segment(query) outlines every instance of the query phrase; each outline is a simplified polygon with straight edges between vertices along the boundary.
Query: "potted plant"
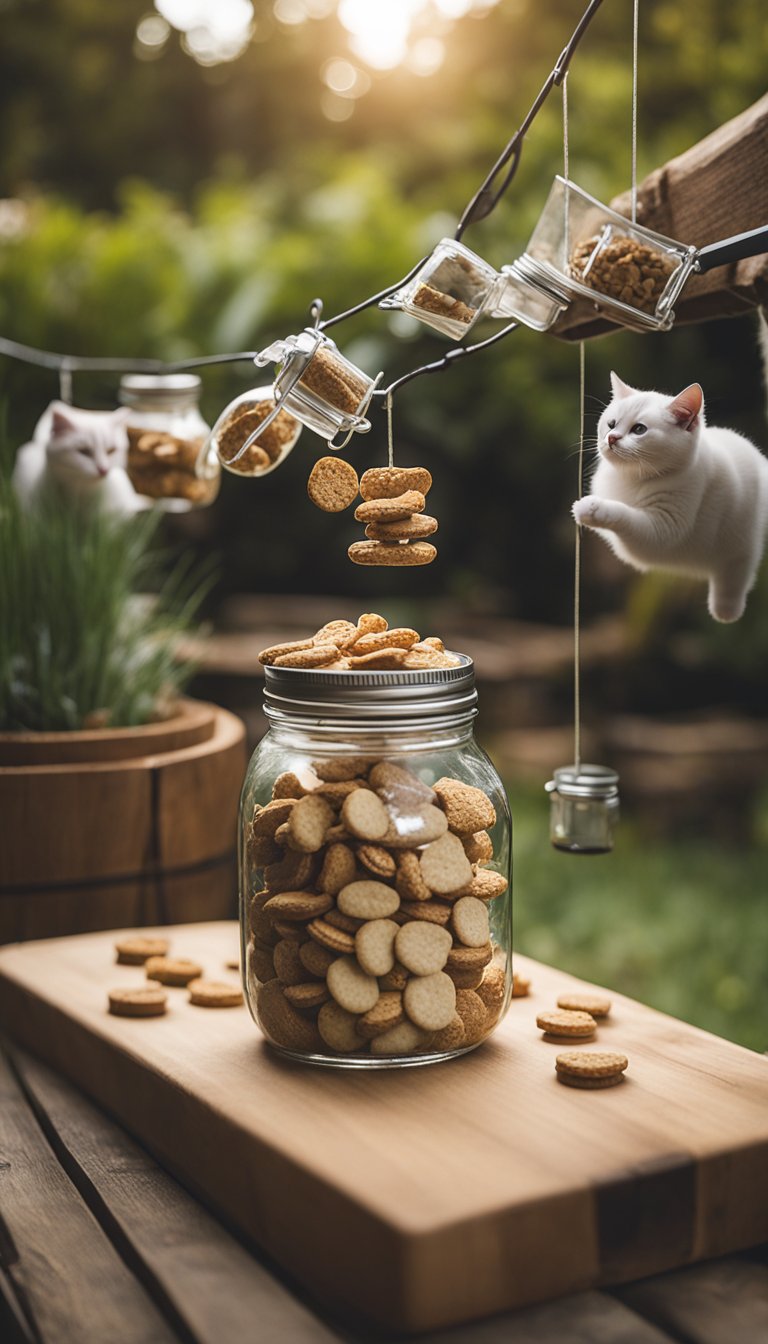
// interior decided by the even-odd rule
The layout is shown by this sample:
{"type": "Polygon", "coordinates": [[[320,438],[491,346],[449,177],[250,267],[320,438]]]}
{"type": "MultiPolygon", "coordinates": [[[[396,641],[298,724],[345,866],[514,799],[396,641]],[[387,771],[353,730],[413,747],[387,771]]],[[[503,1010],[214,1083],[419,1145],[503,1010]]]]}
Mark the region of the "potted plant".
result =
{"type": "Polygon", "coordinates": [[[152,512],[120,518],[51,501],[29,512],[20,507],[5,475],[0,483],[0,812],[3,838],[0,847],[0,942],[107,928],[226,917],[233,913],[236,807],[244,766],[244,727],[238,718],[215,706],[181,696],[194,667],[179,655],[179,638],[189,630],[205,587],[184,563],[163,576],[153,541],[160,518],[152,512]]]}

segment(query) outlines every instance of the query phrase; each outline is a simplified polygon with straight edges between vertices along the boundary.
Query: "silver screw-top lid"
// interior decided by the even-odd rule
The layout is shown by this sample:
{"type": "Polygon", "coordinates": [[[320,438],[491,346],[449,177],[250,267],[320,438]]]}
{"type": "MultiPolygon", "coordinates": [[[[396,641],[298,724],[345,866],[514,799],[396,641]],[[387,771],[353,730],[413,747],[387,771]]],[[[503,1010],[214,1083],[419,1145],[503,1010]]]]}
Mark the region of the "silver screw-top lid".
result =
{"type": "Polygon", "coordinates": [[[120,381],[119,398],[122,404],[135,408],[142,407],[153,409],[185,408],[196,404],[199,398],[202,381],[198,375],[184,373],[176,374],[156,374],[140,373],[123,376],[120,381]]]}
{"type": "Polygon", "coordinates": [[[332,671],[266,666],[265,671],[264,713],[273,721],[309,720],[318,725],[327,722],[394,728],[401,721],[414,728],[420,721],[433,725],[440,720],[454,724],[475,717],[477,701],[473,661],[467,655],[454,655],[460,660],[456,666],[432,669],[379,671],[372,670],[332,671]]]}
{"type": "Polygon", "coordinates": [[[591,764],[580,764],[557,768],[554,772],[554,778],[545,785],[546,792],[556,791],[562,796],[586,799],[607,800],[618,797],[618,772],[604,766],[591,764]]]}

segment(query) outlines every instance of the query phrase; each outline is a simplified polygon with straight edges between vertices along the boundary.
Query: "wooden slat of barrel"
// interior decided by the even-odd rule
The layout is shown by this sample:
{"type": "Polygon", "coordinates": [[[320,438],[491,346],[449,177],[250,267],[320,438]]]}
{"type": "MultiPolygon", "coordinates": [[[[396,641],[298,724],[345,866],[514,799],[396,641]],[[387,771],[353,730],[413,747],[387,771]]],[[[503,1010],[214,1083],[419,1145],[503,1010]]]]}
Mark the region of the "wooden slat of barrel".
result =
{"type": "Polygon", "coordinates": [[[42,733],[0,733],[0,767],[64,764],[120,760],[178,750],[209,739],[215,729],[216,707],[206,702],[185,698],[180,701],[178,712],[171,718],[133,728],[123,728],[42,733]]]}

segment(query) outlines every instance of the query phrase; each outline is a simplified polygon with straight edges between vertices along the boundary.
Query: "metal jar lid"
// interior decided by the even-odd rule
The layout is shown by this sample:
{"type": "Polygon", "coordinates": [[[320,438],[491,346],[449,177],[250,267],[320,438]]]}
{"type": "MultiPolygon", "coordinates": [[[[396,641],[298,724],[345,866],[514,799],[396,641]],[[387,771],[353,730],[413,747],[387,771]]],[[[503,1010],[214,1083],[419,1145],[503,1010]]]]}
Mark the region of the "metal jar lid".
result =
{"type": "Polygon", "coordinates": [[[545,785],[546,791],[551,793],[555,791],[562,796],[584,799],[607,800],[618,798],[618,776],[617,772],[601,765],[583,764],[578,767],[574,765],[559,768],[554,771],[554,778],[545,785]]]}
{"type": "Polygon", "coordinates": [[[441,723],[455,725],[470,721],[476,714],[477,695],[473,660],[465,655],[456,655],[459,659],[457,666],[422,670],[364,671],[333,671],[266,666],[265,672],[264,710],[270,721],[286,723],[299,721],[317,726],[347,725],[362,728],[412,729],[422,724],[433,728],[441,723]]]}
{"type": "Polygon", "coordinates": [[[139,374],[124,375],[120,380],[119,399],[122,404],[133,407],[145,407],[153,409],[173,407],[186,407],[197,403],[201,387],[201,378],[193,374],[139,374]]]}

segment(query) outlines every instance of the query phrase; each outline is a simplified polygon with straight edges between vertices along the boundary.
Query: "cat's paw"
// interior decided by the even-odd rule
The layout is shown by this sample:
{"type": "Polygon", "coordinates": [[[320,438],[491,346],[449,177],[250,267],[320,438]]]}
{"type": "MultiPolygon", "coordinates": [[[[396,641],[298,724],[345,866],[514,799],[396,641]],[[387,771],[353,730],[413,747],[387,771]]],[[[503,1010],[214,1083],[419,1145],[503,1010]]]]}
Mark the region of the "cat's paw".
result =
{"type": "Polygon", "coordinates": [[[595,496],[586,496],[574,502],[572,506],[572,515],[576,523],[583,526],[592,527],[600,526],[600,502],[595,496]]]}

